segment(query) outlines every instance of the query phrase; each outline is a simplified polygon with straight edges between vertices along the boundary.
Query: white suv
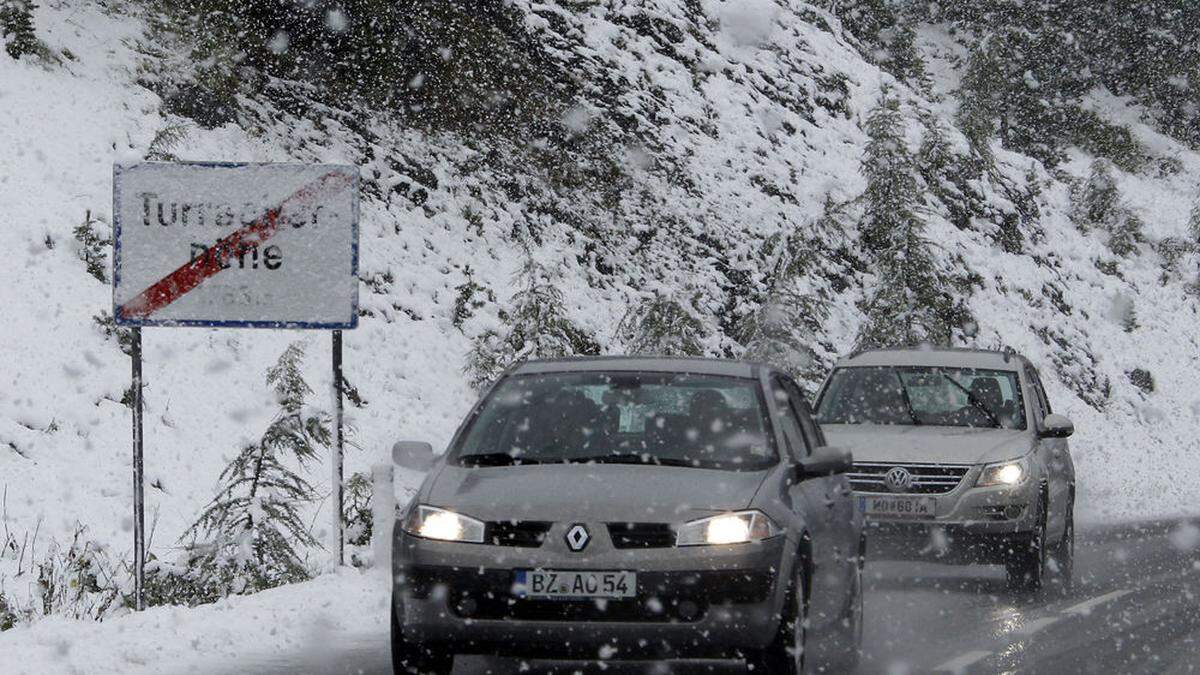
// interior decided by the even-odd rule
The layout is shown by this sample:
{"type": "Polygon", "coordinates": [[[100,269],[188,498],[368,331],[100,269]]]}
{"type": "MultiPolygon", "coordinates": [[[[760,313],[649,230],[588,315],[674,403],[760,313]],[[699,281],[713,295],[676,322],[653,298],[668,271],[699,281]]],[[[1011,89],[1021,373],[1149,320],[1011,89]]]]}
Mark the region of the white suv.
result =
{"type": "Polygon", "coordinates": [[[818,394],[818,420],[830,444],[851,449],[856,462],[850,477],[859,510],[866,516],[871,557],[1006,565],[1010,587],[1036,591],[1048,580],[1064,589],[1071,583],[1073,565],[1075,476],[1067,441],[1075,429],[1069,419],[1053,413],[1036,369],[1026,358],[1012,353],[950,349],[900,349],[862,352],[840,360],[818,394]]]}

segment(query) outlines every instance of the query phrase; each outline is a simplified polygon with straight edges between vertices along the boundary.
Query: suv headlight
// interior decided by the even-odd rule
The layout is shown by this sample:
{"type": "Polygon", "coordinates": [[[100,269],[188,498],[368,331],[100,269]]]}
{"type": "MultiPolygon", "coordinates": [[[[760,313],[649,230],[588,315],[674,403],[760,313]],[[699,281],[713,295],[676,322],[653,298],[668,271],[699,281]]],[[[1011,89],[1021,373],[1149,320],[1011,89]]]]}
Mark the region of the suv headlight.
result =
{"type": "Polygon", "coordinates": [[[983,469],[976,484],[979,487],[1002,486],[1013,486],[1018,485],[1025,481],[1030,472],[1030,464],[1028,458],[1022,458],[1017,460],[987,465],[983,469]]]}
{"type": "Polygon", "coordinates": [[[402,529],[408,534],[426,539],[472,543],[483,543],[485,526],[482,521],[441,508],[424,505],[419,505],[409,511],[402,525],[402,529]]]}
{"type": "Polygon", "coordinates": [[[722,545],[747,543],[762,540],[779,535],[782,531],[777,524],[760,511],[745,511],[716,516],[689,522],[677,529],[677,546],[722,545]]]}

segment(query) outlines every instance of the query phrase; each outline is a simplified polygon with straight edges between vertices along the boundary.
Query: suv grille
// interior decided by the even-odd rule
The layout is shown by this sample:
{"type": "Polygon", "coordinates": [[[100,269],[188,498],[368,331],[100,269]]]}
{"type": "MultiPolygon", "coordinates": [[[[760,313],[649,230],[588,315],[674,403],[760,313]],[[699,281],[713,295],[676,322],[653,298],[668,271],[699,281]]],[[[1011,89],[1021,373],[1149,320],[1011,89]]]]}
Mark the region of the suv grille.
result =
{"type": "Polygon", "coordinates": [[[675,546],[676,536],[672,527],[665,523],[609,523],[607,526],[609,534],[615,548],[620,549],[634,549],[667,548],[675,546]]]}
{"type": "Polygon", "coordinates": [[[542,545],[551,526],[552,522],[538,521],[495,521],[486,524],[485,533],[485,541],[493,545],[529,548],[536,548],[542,545]]]}
{"type": "Polygon", "coordinates": [[[848,474],[852,489],[859,492],[874,493],[893,493],[886,483],[886,475],[892,468],[904,468],[912,475],[912,487],[902,492],[906,494],[942,494],[950,492],[958,486],[971,467],[967,465],[858,462],[854,464],[853,471],[848,474]]]}

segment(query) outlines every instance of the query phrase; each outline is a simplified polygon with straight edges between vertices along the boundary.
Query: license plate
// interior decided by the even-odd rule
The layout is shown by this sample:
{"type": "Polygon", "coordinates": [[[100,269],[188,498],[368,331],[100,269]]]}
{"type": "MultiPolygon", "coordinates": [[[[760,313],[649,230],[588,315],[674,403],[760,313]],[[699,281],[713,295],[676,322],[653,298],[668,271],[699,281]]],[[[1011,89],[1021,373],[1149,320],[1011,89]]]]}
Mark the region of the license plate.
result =
{"type": "Polygon", "coordinates": [[[520,598],[566,599],[607,598],[618,599],[635,597],[637,588],[636,572],[620,571],[567,571],[545,570],[521,570],[516,572],[514,594],[520,598]]]}
{"type": "Polygon", "coordinates": [[[869,517],[882,518],[913,519],[933,519],[936,513],[936,499],[926,497],[905,497],[862,495],[858,497],[859,511],[869,517]]]}

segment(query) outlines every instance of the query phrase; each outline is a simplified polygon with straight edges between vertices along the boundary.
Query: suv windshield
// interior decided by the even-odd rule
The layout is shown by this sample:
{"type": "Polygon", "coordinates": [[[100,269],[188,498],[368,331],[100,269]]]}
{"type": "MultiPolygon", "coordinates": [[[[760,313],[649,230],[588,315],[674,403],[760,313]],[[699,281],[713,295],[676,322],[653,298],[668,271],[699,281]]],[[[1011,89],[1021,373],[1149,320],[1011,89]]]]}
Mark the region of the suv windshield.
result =
{"type": "Polygon", "coordinates": [[[829,424],[932,425],[936,426],[1026,429],[1026,421],[1017,372],[963,368],[904,367],[851,367],[836,369],[821,397],[818,408],[818,423],[829,424]]]}
{"type": "Polygon", "coordinates": [[[548,463],[618,463],[649,464],[732,470],[760,470],[777,463],[777,454],[768,431],[764,404],[756,381],[729,377],[651,373],[562,373],[511,377],[500,384],[479,409],[452,460],[462,466],[500,466],[548,463]]]}

